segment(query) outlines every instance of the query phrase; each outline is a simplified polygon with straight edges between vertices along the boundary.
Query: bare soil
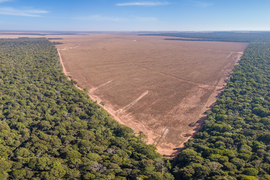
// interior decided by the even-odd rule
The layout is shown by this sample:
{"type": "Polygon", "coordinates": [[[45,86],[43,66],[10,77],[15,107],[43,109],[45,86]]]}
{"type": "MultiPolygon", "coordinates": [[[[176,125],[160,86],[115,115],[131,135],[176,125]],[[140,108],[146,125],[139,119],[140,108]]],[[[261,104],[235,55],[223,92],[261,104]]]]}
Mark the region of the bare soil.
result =
{"type": "Polygon", "coordinates": [[[246,43],[207,42],[171,41],[166,41],[159,37],[143,37],[129,34],[119,35],[99,34],[101,35],[67,36],[63,36],[61,41],[65,44],[57,46],[60,51],[68,75],[72,75],[73,79],[77,80],[79,84],[90,89],[90,94],[91,98],[99,103],[106,102],[104,107],[117,121],[130,127],[136,131],[143,131],[148,137],[148,143],[155,144],[158,148],[158,152],[168,156],[176,154],[183,146],[186,141],[193,136],[195,132],[199,130],[205,118],[204,112],[216,101],[217,95],[221,92],[225,85],[225,80],[229,77],[234,66],[238,61],[247,45],[246,43]]]}
{"type": "Polygon", "coordinates": [[[172,41],[164,40],[163,37],[156,37],[138,36],[135,34],[90,34],[88,35],[50,35],[45,37],[52,38],[64,38],[56,41],[64,43],[56,46],[58,48],[65,73],[72,76],[84,89],[86,87],[90,89],[89,94],[91,98],[99,103],[103,101],[107,103],[103,107],[120,123],[128,126],[138,132],[143,131],[148,137],[148,143],[156,145],[160,153],[167,156],[172,156],[178,153],[184,147],[184,143],[194,135],[201,127],[205,118],[204,112],[214,104],[218,95],[223,89],[235,65],[240,59],[248,43],[242,43],[187,41],[172,41]]]}

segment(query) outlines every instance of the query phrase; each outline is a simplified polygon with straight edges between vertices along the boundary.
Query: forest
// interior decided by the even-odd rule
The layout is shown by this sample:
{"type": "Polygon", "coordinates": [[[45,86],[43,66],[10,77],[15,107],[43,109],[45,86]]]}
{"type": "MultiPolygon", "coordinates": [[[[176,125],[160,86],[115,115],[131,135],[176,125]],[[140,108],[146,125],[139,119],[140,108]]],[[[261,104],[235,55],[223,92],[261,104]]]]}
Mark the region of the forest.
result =
{"type": "Polygon", "coordinates": [[[164,158],[156,152],[156,146],[146,144],[147,138],[142,132],[136,134],[129,127],[121,125],[112,119],[105,111],[89,98],[87,93],[79,90],[73,85],[78,83],[73,80],[69,81],[63,73],[56,48],[46,39],[19,38],[21,39],[0,39],[0,46],[0,140],[0,179],[31,179],[36,180],[51,179],[95,179],[106,180],[110,179],[121,180],[164,179],[175,179],[171,173],[171,165],[169,160],[164,158]]]}
{"type": "Polygon", "coordinates": [[[230,80],[221,95],[212,109],[206,112],[207,118],[204,123],[202,129],[196,134],[194,138],[185,143],[186,147],[172,162],[172,172],[176,180],[177,179],[195,180],[199,179],[224,180],[261,180],[270,179],[270,32],[206,32],[202,33],[196,32],[181,32],[177,33],[169,33],[147,34],[154,36],[167,36],[166,40],[201,41],[245,42],[250,42],[244,53],[239,63],[235,68],[230,80]]]}
{"type": "Polygon", "coordinates": [[[257,180],[270,179],[270,42],[251,42],[248,46],[240,62],[235,68],[231,78],[222,94],[214,106],[212,110],[207,111],[208,116],[200,132],[196,134],[195,138],[190,140],[186,144],[186,148],[181,153],[173,162],[173,173],[176,179],[190,179],[237,180],[257,180]]]}
{"type": "MultiPolygon", "coordinates": [[[[79,90],[74,86],[77,82],[69,79],[63,73],[56,48],[46,39],[19,38],[21,39],[0,39],[0,46],[0,146],[0,179],[95,179],[105,180],[109,179],[122,180],[160,180],[164,179],[169,180],[177,179],[190,180],[265,180],[270,179],[270,42],[251,42],[246,49],[240,62],[235,68],[230,80],[213,108],[204,113],[208,115],[201,130],[191,139],[186,144],[186,148],[176,157],[172,160],[167,159],[158,154],[154,145],[146,145],[147,138],[142,132],[136,133],[131,129],[114,121],[97,103],[91,100],[86,92],[79,90]]],[[[246,38],[245,42],[251,40],[246,38]]]]}
{"type": "Polygon", "coordinates": [[[232,42],[269,42],[270,40],[270,32],[257,32],[259,31],[243,32],[236,31],[228,32],[224,32],[220,31],[222,32],[185,32],[165,33],[167,32],[161,33],[155,33],[149,34],[151,33],[145,34],[139,34],[139,36],[161,36],[168,37],[164,39],[166,40],[171,40],[192,41],[211,41],[232,42]]]}

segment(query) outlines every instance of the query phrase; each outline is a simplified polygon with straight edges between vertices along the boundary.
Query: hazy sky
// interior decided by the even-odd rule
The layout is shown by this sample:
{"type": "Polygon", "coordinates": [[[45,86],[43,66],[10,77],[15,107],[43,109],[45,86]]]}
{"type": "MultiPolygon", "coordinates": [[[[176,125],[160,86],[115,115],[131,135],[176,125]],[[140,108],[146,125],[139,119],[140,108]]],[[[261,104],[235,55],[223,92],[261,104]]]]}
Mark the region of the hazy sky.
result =
{"type": "Polygon", "coordinates": [[[0,0],[0,30],[41,30],[78,31],[193,31],[224,30],[270,30],[270,0],[170,0],[162,1],[152,0],[146,1],[134,0],[0,0]]]}

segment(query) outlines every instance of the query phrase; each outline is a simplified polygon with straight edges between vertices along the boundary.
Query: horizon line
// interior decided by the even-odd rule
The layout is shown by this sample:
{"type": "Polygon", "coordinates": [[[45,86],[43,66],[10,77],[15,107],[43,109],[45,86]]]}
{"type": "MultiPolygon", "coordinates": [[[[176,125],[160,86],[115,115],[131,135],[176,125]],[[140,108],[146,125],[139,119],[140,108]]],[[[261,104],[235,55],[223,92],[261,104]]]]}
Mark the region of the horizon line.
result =
{"type": "Polygon", "coordinates": [[[132,30],[123,30],[125,31],[117,30],[92,30],[88,31],[84,30],[0,30],[0,32],[85,32],[83,33],[90,32],[123,32],[134,33],[151,32],[270,32],[270,30],[181,30],[183,31],[179,30],[136,30],[138,31],[132,30]]]}

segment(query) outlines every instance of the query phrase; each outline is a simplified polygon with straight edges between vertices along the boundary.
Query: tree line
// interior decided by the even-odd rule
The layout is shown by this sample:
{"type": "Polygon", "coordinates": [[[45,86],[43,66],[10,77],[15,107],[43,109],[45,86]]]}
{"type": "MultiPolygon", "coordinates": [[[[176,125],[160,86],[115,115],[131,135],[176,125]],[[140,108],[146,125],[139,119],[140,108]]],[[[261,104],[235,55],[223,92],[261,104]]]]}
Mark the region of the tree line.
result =
{"type": "Polygon", "coordinates": [[[225,89],[212,110],[207,111],[208,116],[204,123],[203,128],[196,134],[195,138],[190,140],[186,143],[186,147],[178,157],[174,159],[173,166],[173,173],[176,179],[185,179],[189,180],[193,179],[230,180],[262,180],[270,179],[270,42],[253,42],[248,45],[240,62],[235,68],[232,76],[225,89]]]}
{"type": "Polygon", "coordinates": [[[202,179],[213,180],[259,180],[270,179],[270,42],[250,42],[240,62],[235,68],[231,78],[214,107],[206,112],[208,116],[204,123],[203,127],[195,136],[186,143],[186,147],[177,158],[171,161],[165,159],[157,152],[155,146],[146,144],[147,137],[141,132],[137,134],[131,129],[114,121],[97,103],[92,101],[86,93],[75,88],[76,80],[69,81],[63,73],[56,48],[46,39],[20,38],[22,39],[0,39],[0,179],[90,179],[141,180],[183,179],[192,180],[202,179]]]}
{"type": "Polygon", "coordinates": [[[269,42],[270,40],[270,32],[261,32],[257,31],[251,32],[237,32],[239,31],[233,32],[234,31],[230,32],[225,31],[227,32],[179,32],[169,33],[163,32],[165,33],[145,34],[139,34],[139,36],[161,36],[168,37],[164,39],[167,40],[172,40],[191,41],[211,41],[232,42],[269,42]],[[184,39],[179,39],[181,38],[186,38],[184,39]]]}
{"type": "Polygon", "coordinates": [[[145,144],[146,136],[142,133],[136,134],[128,127],[120,124],[115,121],[85,93],[75,88],[73,80],[69,81],[63,73],[56,48],[47,39],[0,39],[0,46],[0,163],[0,179],[32,179],[36,180],[47,179],[106,179],[124,180],[161,179],[175,179],[170,172],[171,163],[155,151],[157,147],[145,144]]]}

